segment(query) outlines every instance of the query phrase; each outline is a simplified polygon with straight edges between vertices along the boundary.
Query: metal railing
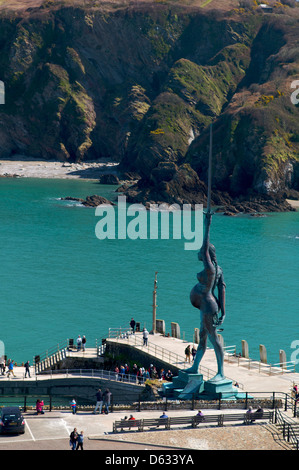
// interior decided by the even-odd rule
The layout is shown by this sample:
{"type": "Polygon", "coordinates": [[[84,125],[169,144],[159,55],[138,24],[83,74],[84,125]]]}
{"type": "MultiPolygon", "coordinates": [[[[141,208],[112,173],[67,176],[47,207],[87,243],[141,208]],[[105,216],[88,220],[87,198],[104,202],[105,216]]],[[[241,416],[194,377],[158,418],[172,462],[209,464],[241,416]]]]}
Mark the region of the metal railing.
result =
{"type": "Polygon", "coordinates": [[[284,417],[279,409],[275,409],[275,416],[274,421],[276,425],[280,425],[282,429],[282,433],[284,438],[287,442],[292,444],[295,448],[297,450],[299,450],[299,424],[295,423],[296,422],[291,422],[285,417],[284,417]]]}
{"type": "MultiPolygon", "coordinates": [[[[294,444],[298,451],[299,431],[299,425],[282,414],[281,410],[286,409],[285,404],[287,400],[286,394],[282,392],[251,392],[246,399],[232,401],[222,398],[210,401],[206,400],[199,400],[195,398],[188,400],[179,400],[166,397],[153,403],[146,400],[142,400],[142,395],[128,392],[125,395],[121,392],[112,394],[111,401],[111,412],[114,409],[134,409],[137,411],[157,409],[155,410],[178,410],[189,409],[193,410],[198,409],[213,409],[217,410],[228,409],[247,409],[249,404],[256,408],[262,404],[264,409],[275,409],[274,424],[281,427],[285,439],[294,444]]],[[[55,409],[70,409],[70,402],[74,397],[80,409],[93,409],[95,405],[95,399],[91,397],[73,395],[56,395],[24,394],[5,394],[2,390],[0,404],[0,408],[4,406],[19,406],[25,410],[30,407],[34,408],[36,403],[37,398],[44,400],[44,408],[48,411],[55,409]]]]}
{"type": "Polygon", "coordinates": [[[45,351],[42,354],[34,356],[33,360],[33,364],[36,364],[37,362],[41,362],[64,349],[67,348],[68,344],[68,340],[66,339],[64,339],[45,351]]]}
{"type": "Polygon", "coordinates": [[[143,385],[149,377],[145,376],[141,376],[134,374],[129,374],[123,373],[102,369],[60,369],[58,370],[43,371],[38,375],[46,375],[51,377],[59,375],[65,376],[66,378],[70,376],[75,377],[91,377],[126,383],[131,384],[143,385]]]}
{"type": "MultiPolygon", "coordinates": [[[[36,373],[39,373],[43,370],[41,369],[50,367],[60,360],[62,356],[66,357],[68,351],[77,350],[77,347],[74,341],[69,339],[65,339],[43,352],[42,354],[34,356],[33,361],[33,365],[36,373]]],[[[96,355],[99,356],[104,354],[105,350],[105,344],[101,343],[100,345],[97,338],[92,343],[88,342],[88,348],[85,350],[96,349],[96,355]],[[91,343],[94,346],[90,346],[91,343]]],[[[81,346],[81,353],[83,350],[81,346]]]]}
{"type": "Polygon", "coordinates": [[[269,364],[265,363],[241,356],[239,353],[238,356],[235,352],[231,352],[230,348],[234,347],[224,347],[225,360],[229,363],[233,363],[239,365],[237,366],[245,367],[249,370],[257,370],[261,373],[266,373],[270,375],[278,375],[286,373],[296,373],[295,366],[295,362],[291,361],[283,363],[269,364]]]}

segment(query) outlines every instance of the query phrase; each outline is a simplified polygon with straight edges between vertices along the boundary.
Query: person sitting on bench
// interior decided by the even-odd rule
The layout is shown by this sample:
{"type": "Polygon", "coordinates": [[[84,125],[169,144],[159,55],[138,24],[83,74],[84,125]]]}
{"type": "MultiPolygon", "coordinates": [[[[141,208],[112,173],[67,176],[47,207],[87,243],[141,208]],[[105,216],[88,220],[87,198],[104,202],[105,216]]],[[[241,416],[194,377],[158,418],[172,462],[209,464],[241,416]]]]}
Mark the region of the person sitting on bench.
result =
{"type": "Polygon", "coordinates": [[[259,406],[255,412],[254,415],[259,418],[262,418],[263,414],[263,410],[261,406],[259,404],[259,406]]]}
{"type": "Polygon", "coordinates": [[[196,416],[197,420],[200,422],[204,421],[205,419],[205,418],[201,410],[199,410],[196,416]]]}

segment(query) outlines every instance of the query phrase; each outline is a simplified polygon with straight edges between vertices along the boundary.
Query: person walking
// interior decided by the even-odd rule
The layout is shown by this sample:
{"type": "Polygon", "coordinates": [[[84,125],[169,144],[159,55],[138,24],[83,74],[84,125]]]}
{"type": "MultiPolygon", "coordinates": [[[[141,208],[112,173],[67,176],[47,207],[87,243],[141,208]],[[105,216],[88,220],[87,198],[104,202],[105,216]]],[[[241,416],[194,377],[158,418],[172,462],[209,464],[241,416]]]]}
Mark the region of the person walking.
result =
{"type": "Polygon", "coordinates": [[[30,379],[30,364],[28,360],[25,364],[25,378],[27,377],[27,373],[30,379]]]}
{"type": "Polygon", "coordinates": [[[101,415],[103,403],[103,395],[101,390],[100,388],[96,394],[96,404],[95,408],[93,412],[93,414],[97,414],[96,413],[99,408],[99,412],[101,415]]]}
{"type": "Polygon", "coordinates": [[[71,432],[70,437],[70,442],[71,450],[76,450],[77,437],[78,437],[77,429],[75,427],[74,430],[71,432]]]}
{"type": "Polygon", "coordinates": [[[111,397],[112,395],[109,389],[107,388],[103,394],[103,406],[105,409],[105,413],[108,414],[109,414],[109,408],[111,401],[111,397]]]}
{"type": "Polygon", "coordinates": [[[143,345],[146,346],[148,345],[148,339],[149,333],[148,331],[144,326],[143,331],[143,345]]]}
{"type": "Polygon", "coordinates": [[[84,438],[83,431],[81,431],[79,435],[78,433],[77,441],[77,445],[76,450],[79,450],[79,446],[81,450],[85,450],[83,448],[83,444],[84,438]]]}
{"type": "Polygon", "coordinates": [[[14,365],[12,360],[9,360],[7,375],[8,376],[10,376],[11,372],[13,376],[16,377],[14,373],[14,365]]]}

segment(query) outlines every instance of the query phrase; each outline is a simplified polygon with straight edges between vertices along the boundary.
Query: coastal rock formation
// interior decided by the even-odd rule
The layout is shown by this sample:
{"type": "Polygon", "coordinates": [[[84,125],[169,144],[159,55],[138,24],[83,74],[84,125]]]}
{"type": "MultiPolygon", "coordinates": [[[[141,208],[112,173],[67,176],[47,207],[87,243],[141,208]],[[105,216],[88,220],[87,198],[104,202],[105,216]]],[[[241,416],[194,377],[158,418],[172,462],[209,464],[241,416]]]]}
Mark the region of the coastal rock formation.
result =
{"type": "Polygon", "coordinates": [[[173,163],[169,163],[161,162],[153,171],[151,175],[151,181],[144,187],[142,178],[136,184],[124,189],[124,192],[127,197],[128,201],[132,203],[139,202],[145,205],[150,202],[171,204],[175,203],[180,205],[185,204],[201,204],[205,202],[207,189],[205,184],[199,180],[197,173],[193,170],[189,164],[185,164],[178,166],[173,163]]]}
{"type": "Polygon", "coordinates": [[[102,184],[118,184],[123,180],[136,182],[120,189],[134,202],[205,203],[209,138],[209,126],[213,122],[213,192],[216,199],[225,194],[237,202],[239,198],[271,198],[283,211],[289,207],[279,201],[287,190],[299,190],[299,112],[293,82],[299,74],[299,58],[297,45],[299,6],[291,2],[277,3],[271,14],[265,15],[255,2],[244,2],[241,8],[230,3],[220,9],[216,1],[214,10],[209,2],[204,8],[189,7],[182,0],[174,5],[148,2],[132,5],[85,2],[41,2],[40,7],[14,11],[8,7],[0,12],[1,53],[0,58],[1,79],[5,82],[6,104],[0,107],[0,157],[22,154],[46,160],[51,159],[69,162],[81,162],[106,158],[120,163],[118,176],[101,176],[102,184]]]}
{"type": "Polygon", "coordinates": [[[61,198],[61,200],[65,200],[74,201],[80,202],[83,206],[90,207],[96,207],[103,204],[114,205],[116,204],[112,202],[105,198],[101,196],[95,195],[91,195],[93,196],[87,196],[85,200],[81,198],[72,197],[70,196],[61,198]]]}

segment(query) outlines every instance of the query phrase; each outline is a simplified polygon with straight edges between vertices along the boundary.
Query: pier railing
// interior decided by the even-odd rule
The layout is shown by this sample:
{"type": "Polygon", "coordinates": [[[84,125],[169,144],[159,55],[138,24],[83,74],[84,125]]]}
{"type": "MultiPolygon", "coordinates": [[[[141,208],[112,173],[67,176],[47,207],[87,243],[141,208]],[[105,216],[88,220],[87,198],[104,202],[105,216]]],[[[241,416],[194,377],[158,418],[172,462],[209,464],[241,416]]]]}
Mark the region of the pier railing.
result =
{"type": "Polygon", "coordinates": [[[228,363],[232,363],[245,367],[249,370],[258,370],[261,374],[261,372],[266,373],[270,375],[278,375],[286,373],[292,373],[296,372],[295,367],[295,362],[291,361],[283,363],[269,364],[261,362],[263,361],[258,361],[248,358],[236,354],[236,351],[233,351],[228,348],[224,348],[225,359],[228,363]]]}
{"type": "Polygon", "coordinates": [[[59,369],[57,370],[51,370],[43,372],[42,375],[52,378],[59,375],[62,375],[66,378],[71,377],[91,377],[126,383],[137,385],[143,385],[148,378],[149,377],[144,376],[140,376],[135,374],[130,374],[118,372],[102,369],[59,369]]]}
{"type": "MultiPolygon", "coordinates": [[[[36,373],[40,373],[44,370],[53,366],[62,359],[67,357],[71,351],[76,351],[77,349],[76,341],[72,339],[64,339],[42,353],[42,354],[34,356],[33,361],[34,368],[36,373]]],[[[100,345],[97,339],[92,342],[88,341],[88,348],[86,348],[86,351],[95,350],[95,355],[99,356],[103,354],[105,349],[105,345],[101,343],[100,345]]],[[[82,346],[80,351],[83,351],[82,346]]]]}

